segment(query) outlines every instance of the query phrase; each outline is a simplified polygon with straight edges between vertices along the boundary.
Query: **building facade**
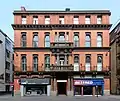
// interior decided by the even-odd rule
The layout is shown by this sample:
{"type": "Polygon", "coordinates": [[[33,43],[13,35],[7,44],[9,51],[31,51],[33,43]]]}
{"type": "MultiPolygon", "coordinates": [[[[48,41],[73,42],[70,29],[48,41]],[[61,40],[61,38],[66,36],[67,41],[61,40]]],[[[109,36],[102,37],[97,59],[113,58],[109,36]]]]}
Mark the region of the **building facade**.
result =
{"type": "Polygon", "coordinates": [[[14,49],[15,53],[14,57],[15,61],[14,60],[15,65],[14,78],[14,87],[15,93],[21,92],[21,97],[28,94],[32,94],[36,92],[36,94],[56,95],[64,94],[73,96],[74,95],[95,95],[97,94],[102,95],[110,93],[110,77],[109,70],[110,72],[109,63],[109,49],[110,51],[109,42],[109,30],[111,26],[109,22],[109,18],[112,13],[108,10],[89,10],[81,11],[77,10],[73,11],[68,8],[64,11],[42,11],[26,10],[23,6],[20,10],[16,10],[13,12],[14,16],[14,24],[12,24],[14,31],[14,40],[15,44],[14,49]]]}
{"type": "Polygon", "coordinates": [[[13,42],[6,34],[1,31],[3,30],[0,30],[0,91],[1,93],[6,92],[12,91],[11,90],[10,84],[13,80],[13,74],[12,76],[13,72],[13,42]]]}
{"type": "Polygon", "coordinates": [[[120,94],[120,23],[118,23],[115,27],[110,33],[110,39],[111,53],[111,94],[120,94]]]}

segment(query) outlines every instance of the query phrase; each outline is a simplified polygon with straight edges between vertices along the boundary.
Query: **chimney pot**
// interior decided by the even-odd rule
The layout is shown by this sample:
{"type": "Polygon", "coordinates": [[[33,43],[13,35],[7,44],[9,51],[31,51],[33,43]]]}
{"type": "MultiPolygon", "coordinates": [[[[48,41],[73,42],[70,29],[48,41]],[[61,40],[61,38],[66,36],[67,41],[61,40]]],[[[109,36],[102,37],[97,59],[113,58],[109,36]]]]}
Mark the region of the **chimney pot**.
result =
{"type": "Polygon", "coordinates": [[[26,11],[26,10],[24,6],[21,6],[21,11],[26,11]]]}

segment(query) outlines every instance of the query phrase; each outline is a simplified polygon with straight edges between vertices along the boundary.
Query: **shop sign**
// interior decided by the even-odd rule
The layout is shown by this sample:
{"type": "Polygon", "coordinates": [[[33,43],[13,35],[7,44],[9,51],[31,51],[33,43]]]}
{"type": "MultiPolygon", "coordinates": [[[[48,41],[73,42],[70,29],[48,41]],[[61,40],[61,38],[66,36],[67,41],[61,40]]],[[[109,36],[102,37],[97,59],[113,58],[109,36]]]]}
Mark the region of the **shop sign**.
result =
{"type": "Polygon", "coordinates": [[[93,83],[93,81],[87,80],[75,80],[74,83],[74,85],[92,85],[93,83]]]}
{"type": "Polygon", "coordinates": [[[49,78],[39,79],[30,79],[26,78],[28,79],[24,78],[26,79],[22,78],[21,80],[21,84],[50,84],[50,79],[49,78]]]}

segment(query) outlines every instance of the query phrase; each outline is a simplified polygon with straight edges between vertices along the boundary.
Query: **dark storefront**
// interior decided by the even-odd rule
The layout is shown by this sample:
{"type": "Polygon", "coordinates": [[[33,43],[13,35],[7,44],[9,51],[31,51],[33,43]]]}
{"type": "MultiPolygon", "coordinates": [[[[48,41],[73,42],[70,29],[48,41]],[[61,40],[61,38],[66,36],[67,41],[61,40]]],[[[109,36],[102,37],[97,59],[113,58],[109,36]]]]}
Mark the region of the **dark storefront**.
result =
{"type": "Polygon", "coordinates": [[[104,83],[103,79],[74,79],[74,95],[104,95],[103,90],[104,92],[104,83]]]}
{"type": "Polygon", "coordinates": [[[49,78],[39,79],[38,78],[30,79],[32,78],[28,79],[29,78],[25,79],[27,78],[23,78],[20,80],[21,86],[21,96],[30,95],[45,95],[50,96],[50,79],[49,78]]]}

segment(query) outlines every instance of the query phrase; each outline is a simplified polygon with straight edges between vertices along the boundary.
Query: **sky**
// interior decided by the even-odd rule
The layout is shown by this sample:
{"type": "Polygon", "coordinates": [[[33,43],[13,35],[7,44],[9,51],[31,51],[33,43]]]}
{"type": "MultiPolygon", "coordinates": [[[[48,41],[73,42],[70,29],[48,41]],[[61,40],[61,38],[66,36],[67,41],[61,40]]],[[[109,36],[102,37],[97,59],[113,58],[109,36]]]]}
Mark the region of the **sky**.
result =
{"type": "Polygon", "coordinates": [[[2,0],[0,3],[0,29],[5,33],[13,40],[14,40],[14,32],[11,26],[14,22],[13,23],[14,18],[13,13],[14,10],[20,10],[20,7],[23,6],[27,9],[25,10],[65,10],[65,8],[70,8],[72,10],[90,10],[88,9],[97,10],[101,10],[105,9],[106,10],[110,10],[112,14],[111,15],[110,19],[110,23],[114,25],[113,26],[111,29],[116,25],[120,18],[120,0],[2,0]]]}

